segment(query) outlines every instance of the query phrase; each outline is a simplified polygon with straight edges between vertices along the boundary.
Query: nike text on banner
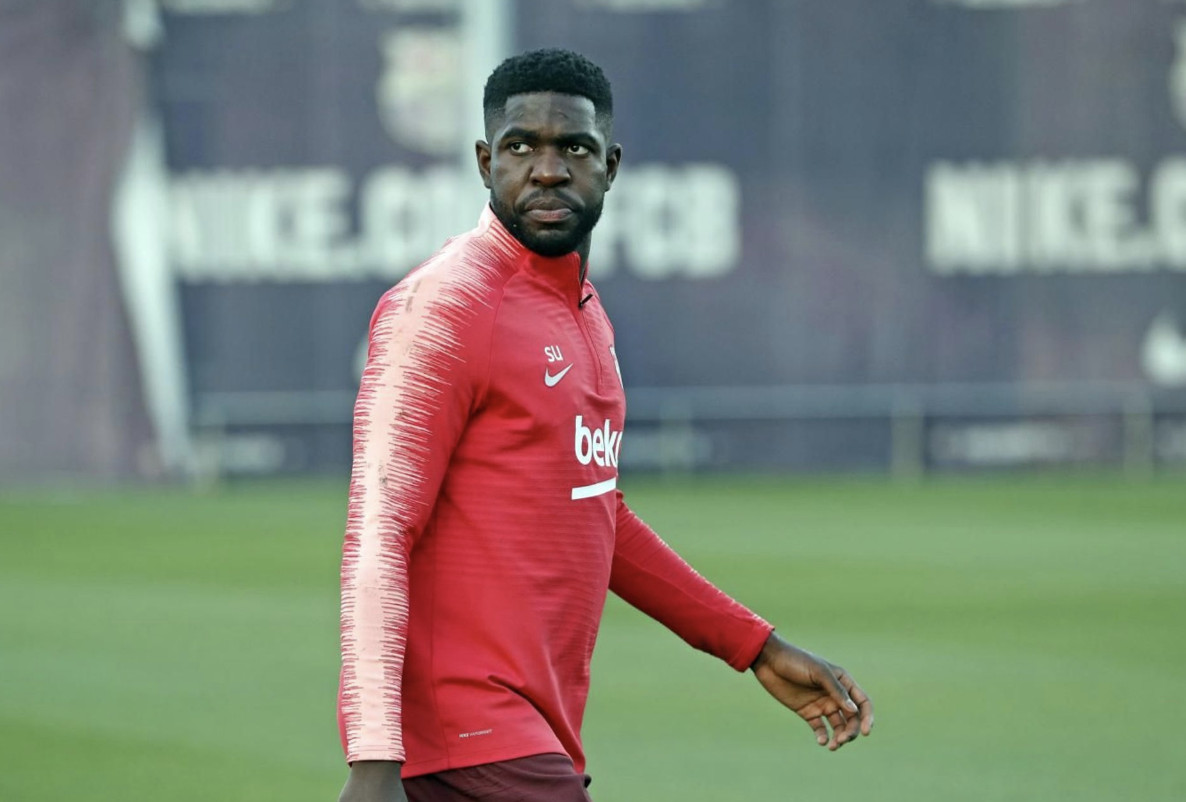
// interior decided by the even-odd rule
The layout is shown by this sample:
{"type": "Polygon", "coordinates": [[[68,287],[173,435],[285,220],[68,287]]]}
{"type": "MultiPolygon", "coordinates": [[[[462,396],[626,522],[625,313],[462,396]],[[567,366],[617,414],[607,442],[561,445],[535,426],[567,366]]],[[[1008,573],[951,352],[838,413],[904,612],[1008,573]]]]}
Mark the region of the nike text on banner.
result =
{"type": "Polygon", "coordinates": [[[602,495],[616,489],[617,481],[617,477],[616,477],[594,484],[586,486],[572,488],[571,495],[572,500],[584,499],[602,495]]]}

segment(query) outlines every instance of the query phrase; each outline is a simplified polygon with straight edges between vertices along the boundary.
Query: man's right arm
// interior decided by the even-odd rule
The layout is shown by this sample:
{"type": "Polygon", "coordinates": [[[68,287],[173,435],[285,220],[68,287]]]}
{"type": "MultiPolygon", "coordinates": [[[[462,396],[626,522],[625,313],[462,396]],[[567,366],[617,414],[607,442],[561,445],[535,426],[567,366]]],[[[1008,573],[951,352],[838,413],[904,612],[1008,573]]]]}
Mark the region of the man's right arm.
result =
{"type": "Polygon", "coordinates": [[[401,285],[383,297],[372,320],[368,356],[354,413],[354,452],[341,574],[341,672],[337,713],[344,750],[352,769],[342,799],[380,801],[403,798],[398,769],[405,759],[401,691],[409,608],[409,560],[414,543],[426,527],[453,451],[466,425],[485,371],[489,332],[480,331],[483,305],[463,302],[439,274],[429,274],[401,285]]]}

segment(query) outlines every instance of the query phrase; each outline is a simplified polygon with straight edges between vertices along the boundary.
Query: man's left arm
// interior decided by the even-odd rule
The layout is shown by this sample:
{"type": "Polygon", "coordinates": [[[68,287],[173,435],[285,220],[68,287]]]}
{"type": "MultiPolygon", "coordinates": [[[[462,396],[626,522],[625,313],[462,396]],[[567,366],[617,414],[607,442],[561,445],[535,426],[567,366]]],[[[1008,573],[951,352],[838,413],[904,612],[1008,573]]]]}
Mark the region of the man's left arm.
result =
{"type": "Polygon", "coordinates": [[[740,672],[751,667],[764,689],[811,725],[819,744],[834,750],[857,737],[857,733],[869,734],[873,721],[872,701],[842,668],[790,644],[774,633],[771,625],[702,577],[627,506],[618,490],[615,548],[609,588],[624,600],[669,628],[692,646],[719,657],[740,672]]]}
{"type": "Polygon", "coordinates": [[[744,671],[752,665],[773,630],[773,626],[714,586],[692,568],[628,507],[619,490],[617,494],[616,539],[609,588],[630,604],[666,626],[695,648],[717,656],[738,671],[744,671]]]}

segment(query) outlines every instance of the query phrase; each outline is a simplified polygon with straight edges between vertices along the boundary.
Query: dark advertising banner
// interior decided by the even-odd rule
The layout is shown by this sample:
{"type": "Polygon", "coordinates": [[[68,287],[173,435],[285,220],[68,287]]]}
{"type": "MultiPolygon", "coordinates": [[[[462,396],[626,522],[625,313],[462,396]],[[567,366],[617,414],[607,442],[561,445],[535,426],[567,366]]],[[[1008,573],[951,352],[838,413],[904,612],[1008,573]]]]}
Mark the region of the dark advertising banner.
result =
{"type": "MultiPolygon", "coordinates": [[[[558,44],[582,51],[604,66],[616,88],[616,130],[626,156],[593,245],[593,272],[615,325],[632,414],[622,459],[637,466],[857,468],[1174,461],[1186,386],[1186,4],[1156,0],[897,0],[874,3],[520,0],[506,6],[511,50],[558,44]]],[[[462,155],[481,131],[465,130],[463,58],[467,45],[456,2],[251,3],[251,13],[196,14],[175,2],[157,72],[172,176],[170,254],[182,292],[196,422],[240,437],[242,462],[292,468],[347,464],[345,435],[358,346],[376,296],[453,234],[471,227],[483,200],[475,168],[462,155]]]]}

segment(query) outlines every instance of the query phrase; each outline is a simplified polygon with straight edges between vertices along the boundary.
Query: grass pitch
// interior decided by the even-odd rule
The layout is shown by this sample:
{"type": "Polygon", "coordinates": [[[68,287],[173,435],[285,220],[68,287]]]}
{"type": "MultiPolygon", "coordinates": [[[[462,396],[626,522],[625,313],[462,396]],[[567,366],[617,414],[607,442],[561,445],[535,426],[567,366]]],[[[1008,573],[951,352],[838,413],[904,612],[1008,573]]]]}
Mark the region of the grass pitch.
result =
{"type": "MultiPolygon", "coordinates": [[[[632,505],[703,573],[775,622],[787,637],[848,667],[878,704],[875,735],[832,755],[814,745],[808,728],[765,696],[756,682],[697,652],[616,599],[609,604],[597,653],[585,735],[597,802],[736,801],[763,798],[851,800],[1186,800],[1186,478],[1136,483],[1112,478],[1026,477],[895,484],[870,480],[710,479],[626,482],[632,505]]],[[[337,568],[346,494],[342,482],[230,487],[209,492],[157,491],[0,495],[0,801],[63,800],[332,800],[343,782],[334,715],[337,661],[337,568]]]]}

